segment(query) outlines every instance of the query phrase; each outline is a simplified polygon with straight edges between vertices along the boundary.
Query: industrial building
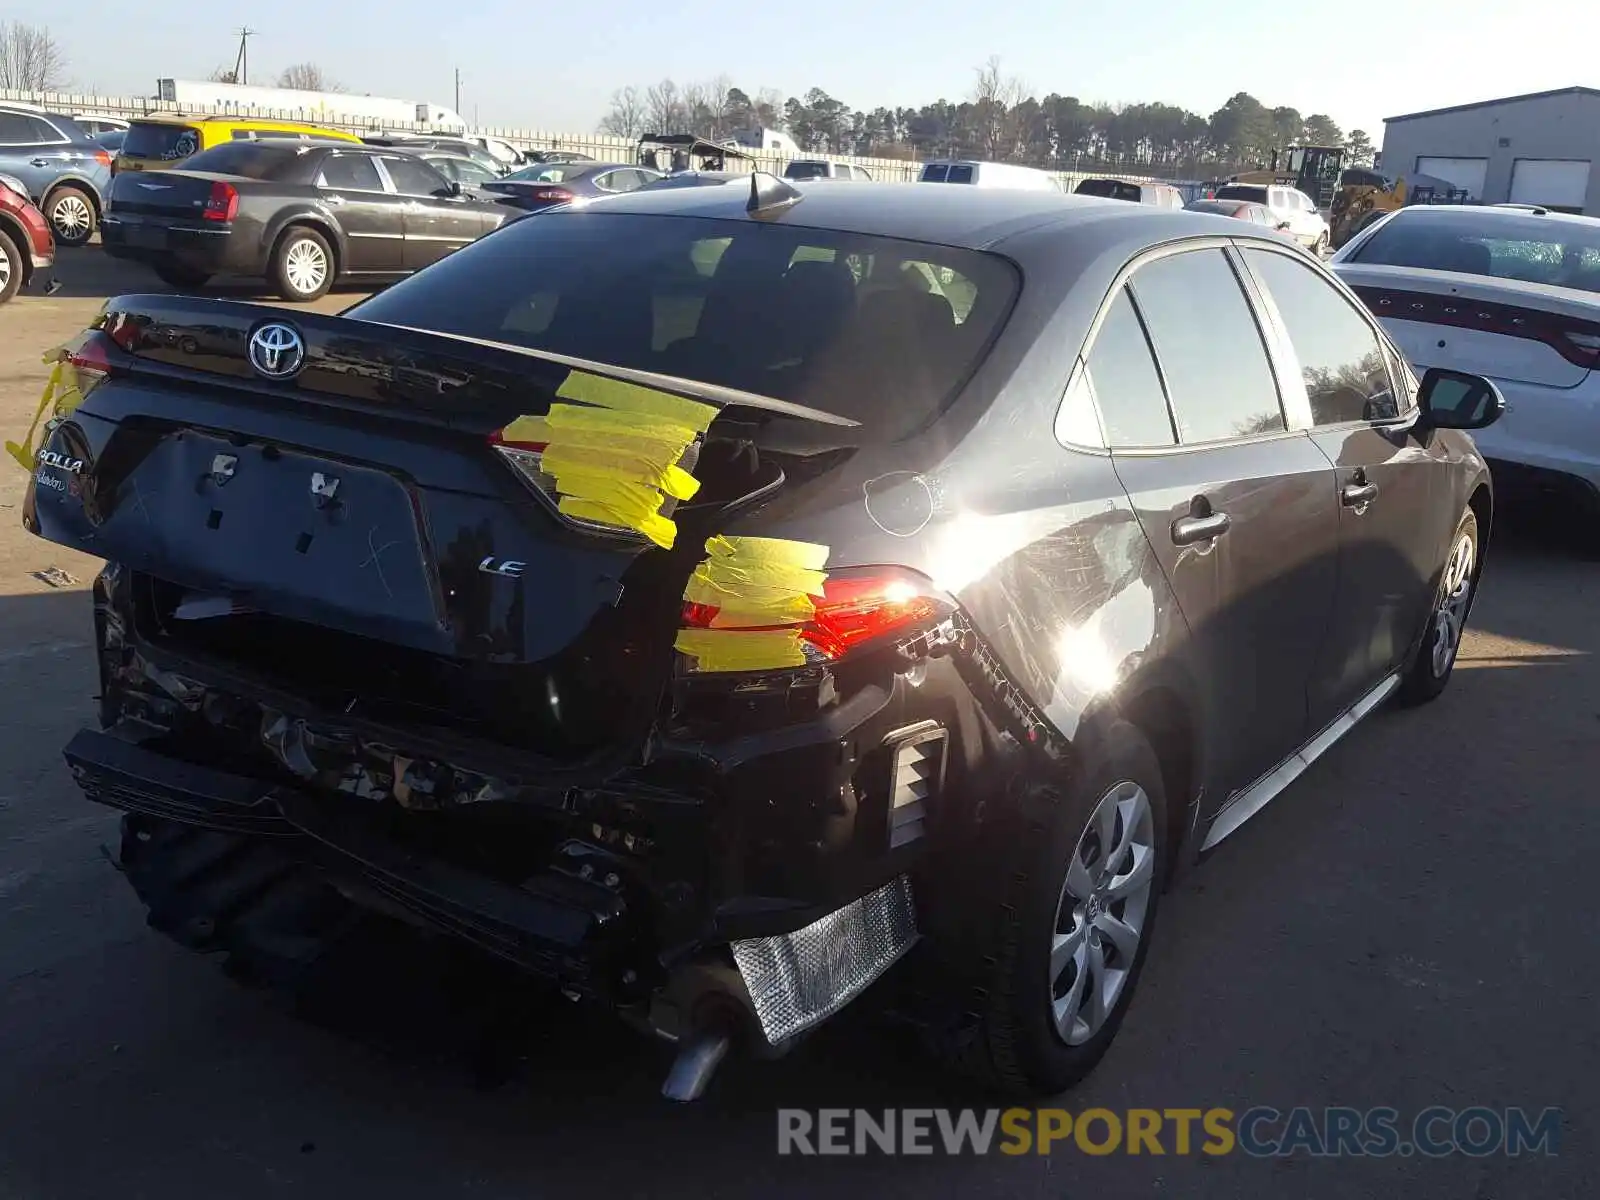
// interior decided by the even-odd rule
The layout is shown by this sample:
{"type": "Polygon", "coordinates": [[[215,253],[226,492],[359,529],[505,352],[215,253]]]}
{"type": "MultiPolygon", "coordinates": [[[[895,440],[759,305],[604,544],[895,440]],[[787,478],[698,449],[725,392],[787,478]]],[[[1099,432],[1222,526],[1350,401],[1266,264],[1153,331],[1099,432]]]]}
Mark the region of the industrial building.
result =
{"type": "Polygon", "coordinates": [[[1386,118],[1381,160],[1384,174],[1401,177],[1413,172],[1439,177],[1467,190],[1473,199],[1486,203],[1527,203],[1567,212],[1600,215],[1600,173],[1590,169],[1600,157],[1600,88],[1573,87],[1449,107],[1386,118]]]}

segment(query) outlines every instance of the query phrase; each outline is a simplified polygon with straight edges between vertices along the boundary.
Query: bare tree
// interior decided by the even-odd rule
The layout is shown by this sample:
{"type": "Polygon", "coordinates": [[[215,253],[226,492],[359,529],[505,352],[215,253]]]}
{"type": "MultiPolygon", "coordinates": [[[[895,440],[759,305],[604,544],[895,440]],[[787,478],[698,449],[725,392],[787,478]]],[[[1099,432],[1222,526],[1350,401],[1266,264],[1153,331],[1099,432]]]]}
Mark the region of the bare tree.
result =
{"type": "Polygon", "coordinates": [[[687,119],[682,98],[676,84],[669,78],[649,88],[646,94],[646,120],[649,128],[646,132],[662,133],[683,132],[687,119]]]}
{"type": "Polygon", "coordinates": [[[229,84],[235,84],[239,82],[236,71],[232,68],[224,66],[218,66],[206,77],[208,81],[229,84]]]}
{"type": "Polygon", "coordinates": [[[724,137],[731,133],[729,97],[732,90],[732,81],[725,73],[711,80],[699,85],[706,127],[706,135],[716,138],[724,137]]]}
{"type": "Polygon", "coordinates": [[[0,87],[28,91],[54,91],[63,89],[68,82],[66,74],[67,59],[64,51],[47,28],[13,21],[0,25],[0,87]]]}
{"type": "Polygon", "coordinates": [[[631,85],[614,91],[611,98],[609,111],[600,123],[600,132],[634,140],[646,132],[647,100],[637,87],[631,85]]]}
{"type": "Polygon", "coordinates": [[[986,153],[991,159],[1007,159],[1015,150],[1019,135],[1013,114],[1028,92],[1024,84],[1014,76],[1004,76],[999,56],[991,56],[983,66],[976,69],[977,78],[972,98],[975,130],[986,153]]]}
{"type": "Polygon", "coordinates": [[[296,90],[330,92],[343,92],[342,86],[328,76],[320,66],[311,62],[304,62],[289,66],[280,73],[277,80],[277,87],[296,90]]]}

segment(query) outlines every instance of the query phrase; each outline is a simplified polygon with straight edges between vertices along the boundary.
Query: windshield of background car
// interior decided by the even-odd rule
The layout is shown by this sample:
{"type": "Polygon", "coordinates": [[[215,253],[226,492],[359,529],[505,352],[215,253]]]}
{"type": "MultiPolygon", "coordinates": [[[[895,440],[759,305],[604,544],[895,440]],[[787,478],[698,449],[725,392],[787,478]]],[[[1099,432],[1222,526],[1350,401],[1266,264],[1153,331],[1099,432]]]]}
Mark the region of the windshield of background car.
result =
{"type": "Polygon", "coordinates": [[[1521,216],[1503,212],[1491,215],[1457,211],[1440,220],[1438,214],[1415,210],[1398,214],[1379,227],[1372,236],[1351,255],[1351,260],[1365,264],[1447,271],[1600,292],[1600,220],[1557,220],[1535,215],[1521,216]]]}
{"type": "Polygon", "coordinates": [[[187,158],[197,153],[201,147],[201,133],[196,127],[162,122],[135,122],[131,124],[123,143],[121,154],[131,158],[170,161],[187,158]]]}
{"type": "Polygon", "coordinates": [[[1081,181],[1074,190],[1076,194],[1138,202],[1142,197],[1141,188],[1137,185],[1118,180],[1097,179],[1081,181]]]}
{"type": "Polygon", "coordinates": [[[301,159],[300,151],[283,145],[265,145],[247,142],[231,142],[221,144],[195,155],[184,163],[184,169],[245,177],[258,180],[280,179],[284,171],[301,159]]]}
{"type": "Polygon", "coordinates": [[[867,441],[895,440],[914,432],[943,409],[983,357],[1009,313],[1021,283],[1010,261],[979,251],[841,232],[744,221],[588,211],[515,222],[347,311],[351,317],[497,341],[728,386],[819,408],[860,422],[867,441]]]}
{"type": "Polygon", "coordinates": [[[1265,186],[1253,185],[1228,185],[1216,190],[1215,199],[1228,199],[1262,204],[1266,204],[1268,200],[1268,190],[1265,186]]]}
{"type": "Polygon", "coordinates": [[[828,173],[828,165],[823,163],[808,163],[796,162],[788,165],[784,173],[786,178],[798,180],[826,177],[828,173]]]}

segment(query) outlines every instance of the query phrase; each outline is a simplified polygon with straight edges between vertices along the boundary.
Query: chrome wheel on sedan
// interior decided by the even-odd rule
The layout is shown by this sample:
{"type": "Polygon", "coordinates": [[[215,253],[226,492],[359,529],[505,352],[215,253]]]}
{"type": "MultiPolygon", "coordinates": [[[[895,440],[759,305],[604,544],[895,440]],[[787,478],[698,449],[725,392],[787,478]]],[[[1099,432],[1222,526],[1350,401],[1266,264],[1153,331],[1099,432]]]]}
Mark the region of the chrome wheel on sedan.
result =
{"type": "Polygon", "coordinates": [[[1156,865],[1155,825],[1149,796],[1137,783],[1123,780],[1101,797],[1072,853],[1058,905],[1050,957],[1051,1006],[1056,1033],[1070,1046],[1082,1045],[1096,1035],[1113,1012],[1134,969],[1149,910],[1156,865]]]}
{"type": "Polygon", "coordinates": [[[1472,593],[1476,566],[1476,540],[1471,531],[1464,529],[1459,531],[1443,573],[1433,625],[1430,650],[1432,671],[1436,678],[1443,678],[1449,671],[1459,650],[1472,593]]]}
{"type": "Polygon", "coordinates": [[[291,245],[286,257],[285,272],[296,290],[307,294],[315,292],[321,288],[326,279],[328,268],[327,256],[321,247],[308,240],[298,240],[291,245]]]}

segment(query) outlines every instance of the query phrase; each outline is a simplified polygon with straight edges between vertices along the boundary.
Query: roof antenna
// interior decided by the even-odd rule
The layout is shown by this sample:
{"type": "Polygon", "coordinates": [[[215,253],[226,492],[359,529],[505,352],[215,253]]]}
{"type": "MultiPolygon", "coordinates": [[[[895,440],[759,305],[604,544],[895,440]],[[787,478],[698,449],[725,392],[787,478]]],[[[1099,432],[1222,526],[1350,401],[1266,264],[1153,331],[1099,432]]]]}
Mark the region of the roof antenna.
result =
{"type": "Polygon", "coordinates": [[[783,179],[764,171],[754,171],[751,176],[750,197],[745,208],[751,215],[759,218],[774,216],[800,202],[805,194],[783,179]]]}

